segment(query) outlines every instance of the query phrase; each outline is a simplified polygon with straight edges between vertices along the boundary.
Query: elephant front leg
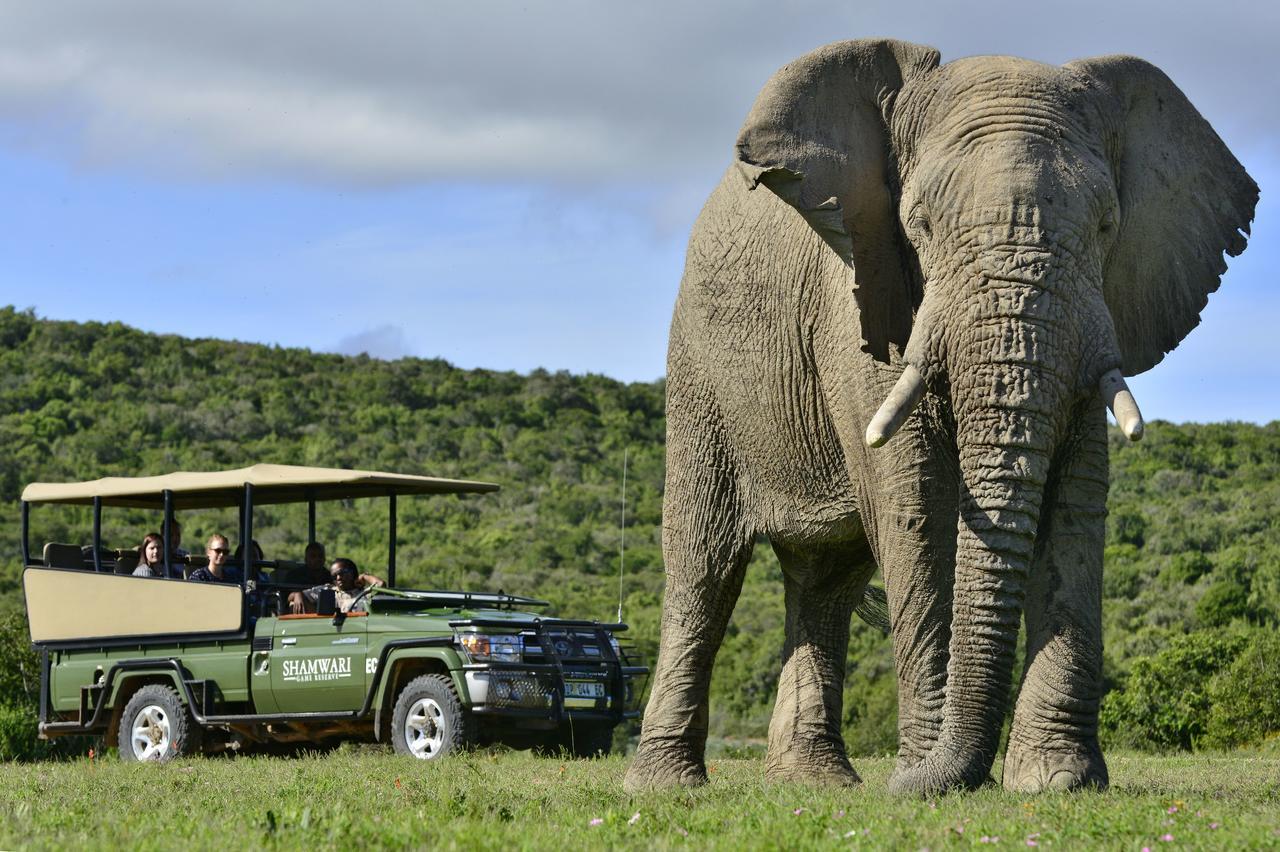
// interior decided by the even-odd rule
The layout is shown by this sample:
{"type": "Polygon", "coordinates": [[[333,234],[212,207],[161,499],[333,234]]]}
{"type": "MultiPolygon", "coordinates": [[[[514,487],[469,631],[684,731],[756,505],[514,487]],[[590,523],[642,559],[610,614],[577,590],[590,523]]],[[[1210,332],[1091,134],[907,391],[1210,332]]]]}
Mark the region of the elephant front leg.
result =
{"type": "Polygon", "coordinates": [[[1015,709],[1004,765],[1003,786],[1019,792],[1108,786],[1108,771],[1096,736],[1102,685],[1101,585],[1107,474],[1105,427],[1100,426],[1076,455],[1050,512],[1048,529],[1042,531],[1026,600],[1027,666],[1015,709]]]}
{"type": "Polygon", "coordinates": [[[687,448],[669,440],[667,489],[663,513],[663,552],[666,574],[659,655],[637,750],[623,785],[628,792],[665,787],[698,785],[707,781],[704,757],[708,726],[708,695],[714,660],[741,589],[753,539],[743,526],[729,465],[717,460],[716,454],[686,456],[687,448]]]}
{"type": "Polygon", "coordinates": [[[954,523],[955,513],[950,491],[938,488],[941,499],[914,512],[892,510],[881,514],[883,572],[890,611],[898,686],[898,756],[894,775],[909,771],[924,759],[937,741],[942,725],[951,632],[955,552],[954,523]]]}
{"type": "Polygon", "coordinates": [[[875,566],[865,539],[852,544],[816,547],[797,552],[775,543],[774,548],[783,566],[786,606],[786,645],[776,704],[769,730],[766,775],[771,779],[813,783],[856,784],[861,780],[849,763],[841,731],[844,677],[851,615],[875,566]]]}

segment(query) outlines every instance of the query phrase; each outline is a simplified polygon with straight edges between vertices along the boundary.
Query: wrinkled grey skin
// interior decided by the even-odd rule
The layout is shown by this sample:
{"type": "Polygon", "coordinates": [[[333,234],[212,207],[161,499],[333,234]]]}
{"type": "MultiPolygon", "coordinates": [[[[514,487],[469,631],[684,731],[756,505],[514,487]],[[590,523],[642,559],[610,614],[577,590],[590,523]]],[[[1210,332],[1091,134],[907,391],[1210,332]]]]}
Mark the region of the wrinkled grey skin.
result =
{"type": "Polygon", "coordinates": [[[709,677],[756,535],[769,536],[783,567],[787,611],[783,670],[768,742],[767,774],[774,779],[855,783],[839,729],[849,618],[877,564],[884,571],[899,683],[899,756],[890,789],[922,796],[977,786],[989,777],[1008,705],[1017,631],[1024,616],[1028,631],[1025,674],[1017,695],[1002,782],[1019,791],[1107,785],[1107,769],[1095,735],[1101,684],[1101,574],[1108,473],[1106,422],[1098,379],[1114,367],[1131,376],[1155,365],[1193,326],[1225,267],[1223,252],[1242,252],[1258,188],[1183,94],[1158,69],[1133,57],[1103,57],[1055,67],[1003,56],[965,59],[940,66],[936,50],[900,42],[867,40],[832,44],[783,67],[766,86],[741,131],[737,156],[695,224],[670,333],[664,551],[667,579],[659,658],[640,745],[626,778],[628,790],[703,783],[709,677]],[[907,363],[924,375],[928,392],[900,432],[880,449],[867,448],[864,431],[907,363]]]}

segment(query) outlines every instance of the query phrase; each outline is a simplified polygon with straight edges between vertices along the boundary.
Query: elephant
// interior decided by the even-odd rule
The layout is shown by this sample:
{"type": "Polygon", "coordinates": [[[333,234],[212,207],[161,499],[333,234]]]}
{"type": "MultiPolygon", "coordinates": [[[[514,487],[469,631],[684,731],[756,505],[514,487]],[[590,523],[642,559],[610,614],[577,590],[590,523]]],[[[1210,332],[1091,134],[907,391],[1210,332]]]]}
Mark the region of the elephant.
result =
{"type": "Polygon", "coordinates": [[[709,678],[756,539],[768,539],[782,566],[786,639],[763,771],[770,780],[859,784],[841,737],[842,689],[851,618],[878,566],[883,575],[898,683],[898,754],[888,787],[898,794],[929,796],[988,783],[1007,716],[1012,713],[1001,781],[1007,790],[1106,788],[1109,774],[1096,735],[1102,684],[1101,584],[1108,477],[1107,406],[1128,439],[1140,439],[1145,422],[1123,378],[1151,369],[1193,328],[1231,257],[1244,250],[1259,188],[1202,116],[1162,71],[1134,56],[1106,56],[1055,66],[1001,55],[942,62],[935,48],[879,38],[834,43],[792,61],[768,80],[744,123],[730,164],[693,226],[669,335],[667,370],[667,465],[663,512],[664,595],[658,657],[640,740],[624,780],[627,791],[706,783],[709,678]],[[1015,696],[1013,680],[1018,635],[1025,620],[1025,665],[1015,696]]]}

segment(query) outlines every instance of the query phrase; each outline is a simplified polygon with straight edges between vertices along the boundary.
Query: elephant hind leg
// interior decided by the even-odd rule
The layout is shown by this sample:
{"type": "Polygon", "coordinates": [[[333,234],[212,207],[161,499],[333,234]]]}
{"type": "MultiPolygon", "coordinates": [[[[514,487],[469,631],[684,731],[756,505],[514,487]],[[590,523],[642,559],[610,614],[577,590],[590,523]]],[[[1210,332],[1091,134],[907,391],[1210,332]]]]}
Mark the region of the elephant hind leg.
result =
{"type": "Polygon", "coordinates": [[[841,731],[844,678],[851,616],[875,567],[868,544],[864,537],[857,541],[792,549],[775,543],[774,548],[783,566],[786,606],[786,643],[776,705],[769,730],[766,772],[769,779],[846,785],[859,783],[860,778],[849,763],[841,731]]]}
{"type": "Polygon", "coordinates": [[[704,758],[709,719],[708,698],[713,663],[740,592],[754,538],[744,522],[734,467],[714,423],[687,424],[687,411],[671,397],[677,390],[669,386],[667,476],[663,513],[663,553],[666,577],[658,661],[638,747],[623,784],[628,792],[675,786],[691,786],[707,782],[704,758]]]}

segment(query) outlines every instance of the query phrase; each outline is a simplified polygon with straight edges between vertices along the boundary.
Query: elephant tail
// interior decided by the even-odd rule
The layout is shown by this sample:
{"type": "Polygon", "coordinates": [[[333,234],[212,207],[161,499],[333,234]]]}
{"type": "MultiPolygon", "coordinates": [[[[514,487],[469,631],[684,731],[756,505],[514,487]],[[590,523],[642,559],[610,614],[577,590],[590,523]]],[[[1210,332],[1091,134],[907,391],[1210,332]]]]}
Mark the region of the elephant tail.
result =
{"type": "Polygon", "coordinates": [[[890,630],[889,614],[886,593],[882,588],[868,584],[865,588],[861,600],[855,607],[854,611],[856,615],[869,625],[879,630],[884,634],[888,634],[890,630]]]}

